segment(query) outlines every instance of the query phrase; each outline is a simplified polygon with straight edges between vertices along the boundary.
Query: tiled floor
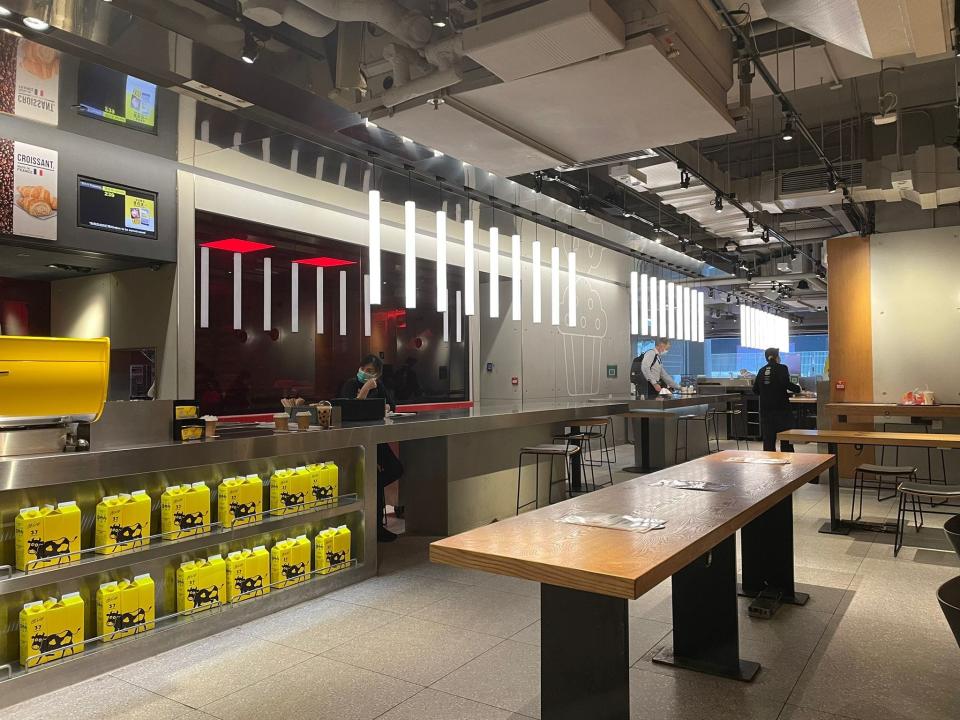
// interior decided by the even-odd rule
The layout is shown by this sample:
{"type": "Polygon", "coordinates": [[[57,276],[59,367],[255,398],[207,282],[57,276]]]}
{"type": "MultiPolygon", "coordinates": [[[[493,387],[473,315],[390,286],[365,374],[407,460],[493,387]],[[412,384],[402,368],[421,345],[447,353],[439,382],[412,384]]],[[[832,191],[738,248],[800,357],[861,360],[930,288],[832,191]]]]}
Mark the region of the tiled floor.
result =
{"type": "MultiPolygon", "coordinates": [[[[427,559],[427,539],[407,538],[382,549],[381,576],[231,631],[1,712],[1,720],[108,720],[212,720],[503,720],[539,717],[539,594],[534,583],[430,564],[427,559]]],[[[934,592],[940,583],[960,573],[960,566],[937,529],[944,517],[928,516],[928,529],[908,536],[908,546],[894,560],[889,537],[860,532],[847,537],[816,533],[827,514],[826,486],[805,486],[795,497],[796,577],[812,598],[805,607],[783,607],[772,621],[757,621],[741,615],[742,654],[764,665],[755,682],[744,684],[654,665],[648,659],[671,638],[670,582],[630,603],[631,713],[633,720],[955,720],[960,717],[960,653],[938,608],[934,592]]],[[[893,502],[880,503],[865,498],[865,517],[880,518],[895,513],[893,502]]]]}

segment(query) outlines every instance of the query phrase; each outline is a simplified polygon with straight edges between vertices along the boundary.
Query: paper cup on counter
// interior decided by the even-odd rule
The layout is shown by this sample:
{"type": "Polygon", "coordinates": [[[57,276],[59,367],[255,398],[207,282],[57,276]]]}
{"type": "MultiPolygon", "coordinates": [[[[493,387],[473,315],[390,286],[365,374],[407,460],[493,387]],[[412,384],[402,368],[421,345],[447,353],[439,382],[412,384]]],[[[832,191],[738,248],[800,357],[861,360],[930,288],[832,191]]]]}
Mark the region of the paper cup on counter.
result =
{"type": "Polygon", "coordinates": [[[311,412],[297,412],[296,419],[299,430],[306,430],[310,427],[311,421],[311,412]]]}
{"type": "Polygon", "coordinates": [[[276,431],[289,431],[289,415],[285,413],[276,413],[273,417],[276,431]]]}
{"type": "Polygon", "coordinates": [[[218,416],[206,415],[201,418],[205,423],[205,435],[208,439],[216,436],[216,431],[219,419],[218,416]]]}

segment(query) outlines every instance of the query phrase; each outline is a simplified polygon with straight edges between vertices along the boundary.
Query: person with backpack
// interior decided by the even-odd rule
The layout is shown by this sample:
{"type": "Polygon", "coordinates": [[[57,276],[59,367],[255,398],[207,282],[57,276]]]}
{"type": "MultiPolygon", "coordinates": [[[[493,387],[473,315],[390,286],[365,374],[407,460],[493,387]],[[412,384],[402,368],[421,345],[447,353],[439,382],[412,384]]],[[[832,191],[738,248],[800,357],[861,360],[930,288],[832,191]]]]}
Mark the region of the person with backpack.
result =
{"type": "Polygon", "coordinates": [[[658,338],[655,342],[654,348],[644,351],[634,362],[634,367],[639,366],[639,372],[634,371],[631,376],[636,387],[638,395],[642,395],[647,398],[656,398],[664,387],[674,390],[679,388],[671,375],[664,368],[661,357],[669,351],[671,344],[670,340],[666,338],[658,338]]]}

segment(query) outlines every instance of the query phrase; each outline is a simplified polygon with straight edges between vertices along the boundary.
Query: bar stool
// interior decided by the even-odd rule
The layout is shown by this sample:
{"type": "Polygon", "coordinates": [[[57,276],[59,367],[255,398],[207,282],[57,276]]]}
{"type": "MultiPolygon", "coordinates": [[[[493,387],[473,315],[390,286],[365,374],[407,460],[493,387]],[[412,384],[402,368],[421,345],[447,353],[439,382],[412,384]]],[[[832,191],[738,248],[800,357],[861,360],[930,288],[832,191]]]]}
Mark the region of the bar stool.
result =
{"type": "Polygon", "coordinates": [[[912,466],[888,466],[872,464],[861,464],[855,468],[853,490],[851,506],[851,521],[855,520],[853,516],[858,490],[860,496],[858,520],[862,515],[863,492],[868,483],[877,490],[877,501],[881,502],[895,497],[900,481],[910,481],[917,482],[917,468],[912,466]],[[883,478],[893,478],[893,493],[881,498],[881,490],[885,487],[883,478]],[[868,481],[866,475],[873,475],[876,481],[868,481]]]}
{"type": "MultiPolygon", "coordinates": [[[[947,483],[946,477],[945,454],[946,448],[932,448],[928,447],[926,450],[928,465],[928,473],[927,480],[933,483],[932,466],[932,451],[939,451],[941,459],[942,476],[941,480],[945,486],[947,483]]],[[[926,418],[920,418],[918,423],[903,423],[895,422],[882,424],[883,432],[888,432],[888,426],[898,427],[919,425],[923,427],[923,433],[930,433],[933,425],[933,420],[926,418]]],[[[899,465],[899,460],[900,446],[893,446],[895,450],[895,464],[899,465]]],[[[881,446],[881,464],[884,464],[885,453],[888,446],[881,446]]]]}
{"type": "Polygon", "coordinates": [[[562,441],[568,446],[573,445],[581,448],[581,469],[589,467],[591,476],[590,481],[591,489],[596,490],[597,488],[613,484],[612,471],[608,450],[605,442],[604,434],[598,429],[603,423],[594,419],[590,419],[577,422],[571,426],[582,430],[556,435],[552,438],[555,443],[562,441]],[[608,469],[608,482],[598,486],[595,477],[595,468],[607,463],[608,469]],[[600,460],[595,460],[593,454],[593,441],[597,440],[600,444],[600,460]],[[607,460],[603,459],[604,448],[607,448],[607,460]],[[586,454],[582,451],[586,448],[586,454]]]}
{"type": "MultiPolygon", "coordinates": [[[[570,462],[571,458],[580,452],[580,447],[573,445],[541,444],[541,445],[522,447],[519,454],[518,471],[517,516],[521,509],[533,504],[539,509],[539,467],[540,457],[545,456],[550,458],[550,472],[548,486],[548,494],[552,494],[552,486],[569,481],[572,476],[572,472],[570,462]],[[535,455],[535,500],[521,505],[520,501],[522,482],[522,473],[524,455],[535,455]],[[563,457],[567,474],[565,479],[554,481],[553,476],[554,461],[555,457],[563,457]]],[[[573,492],[571,488],[568,492],[573,492]]]]}
{"type": "MultiPolygon", "coordinates": [[[[946,504],[952,499],[960,499],[960,488],[953,488],[935,487],[929,484],[907,483],[901,483],[897,489],[899,496],[898,512],[895,533],[894,552],[895,558],[902,547],[906,523],[907,502],[910,501],[917,533],[923,526],[923,512],[921,498],[927,498],[933,507],[946,504]],[[940,503],[933,503],[935,499],[940,499],[940,503]]],[[[952,510],[948,512],[929,510],[935,514],[946,514],[953,515],[957,507],[951,506],[952,510]]]]}
{"type": "Polygon", "coordinates": [[[719,435],[717,423],[717,418],[722,415],[728,422],[728,426],[733,433],[737,445],[737,449],[740,450],[741,438],[745,444],[745,448],[749,451],[749,441],[747,433],[745,432],[746,410],[746,403],[742,398],[740,400],[729,402],[725,410],[714,410],[714,434],[717,439],[717,446],[719,449],[719,435]],[[743,429],[744,433],[739,432],[743,429]],[[735,427],[738,425],[742,427],[735,427]]]}
{"type": "Polygon", "coordinates": [[[675,440],[675,460],[674,465],[678,464],[678,457],[680,448],[684,450],[684,461],[688,461],[689,424],[692,422],[703,422],[707,446],[707,451],[709,455],[715,452],[720,452],[719,442],[719,438],[716,432],[716,428],[715,411],[708,408],[703,415],[692,414],[686,415],[679,415],[677,418],[677,426],[675,440]],[[714,426],[715,432],[716,450],[711,446],[710,427],[712,422],[714,426]],[[684,440],[684,445],[680,446],[679,442],[681,422],[683,424],[684,440]]]}
{"type": "MultiPolygon", "coordinates": [[[[595,440],[599,441],[601,458],[598,463],[591,459],[587,461],[592,465],[597,465],[605,463],[609,466],[616,463],[615,444],[611,458],[611,446],[607,438],[608,427],[612,432],[613,420],[611,416],[581,420],[571,424],[570,428],[579,428],[579,434],[589,434],[591,443],[595,440]]],[[[566,435],[561,436],[555,436],[554,440],[563,439],[566,435]]],[[[592,456],[592,452],[587,452],[592,456]]]]}

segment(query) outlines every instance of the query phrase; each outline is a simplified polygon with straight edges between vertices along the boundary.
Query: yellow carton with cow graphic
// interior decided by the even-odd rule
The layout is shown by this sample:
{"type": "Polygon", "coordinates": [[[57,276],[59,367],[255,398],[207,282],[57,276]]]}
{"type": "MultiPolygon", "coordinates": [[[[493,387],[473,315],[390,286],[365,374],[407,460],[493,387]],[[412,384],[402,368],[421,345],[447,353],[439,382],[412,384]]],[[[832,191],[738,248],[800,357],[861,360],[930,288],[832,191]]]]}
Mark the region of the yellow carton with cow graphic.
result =
{"type": "Polygon", "coordinates": [[[271,514],[276,516],[299,512],[311,507],[313,473],[309,472],[305,466],[291,468],[275,471],[271,477],[270,484],[270,503],[271,514]]]}
{"type": "Polygon", "coordinates": [[[257,546],[251,550],[245,549],[228,553],[226,561],[227,599],[231,602],[237,602],[254,598],[270,592],[271,563],[271,556],[264,546],[257,546]]]}
{"type": "Polygon", "coordinates": [[[144,632],[154,627],[155,611],[155,585],[149,573],[134,577],[132,581],[124,579],[103,584],[97,591],[97,609],[98,635],[106,642],[144,632]]]}
{"type": "Polygon", "coordinates": [[[315,567],[322,574],[328,574],[348,567],[351,556],[351,532],[347,526],[342,526],[328,528],[317,535],[315,542],[315,567]]]}
{"type": "Polygon", "coordinates": [[[259,521],[263,516],[263,481],[257,474],[241,477],[226,478],[221,483],[218,490],[218,519],[224,529],[259,521]]]}
{"type": "Polygon", "coordinates": [[[337,465],[331,461],[318,464],[308,465],[307,469],[311,475],[311,491],[315,506],[332,501],[339,496],[339,470],[337,465]]]}
{"type": "Polygon", "coordinates": [[[19,615],[20,661],[23,666],[28,668],[47,663],[82,652],[84,636],[84,603],[78,592],[62,595],[60,601],[54,598],[25,604],[19,615]]]}
{"type": "Polygon", "coordinates": [[[226,563],[220,554],[208,558],[182,563],[177,570],[176,578],[177,592],[177,611],[183,613],[192,614],[227,602],[226,583],[226,563]]]}
{"type": "Polygon", "coordinates": [[[81,512],[74,501],[68,501],[54,506],[34,507],[22,509],[15,519],[15,562],[18,570],[35,570],[76,561],[80,559],[80,542],[81,512]]]}
{"type": "Polygon", "coordinates": [[[311,574],[311,543],[305,535],[301,535],[295,538],[290,538],[277,542],[271,549],[271,575],[274,585],[278,588],[282,588],[302,582],[311,574]]]}
{"type": "Polygon", "coordinates": [[[95,540],[97,554],[111,554],[126,551],[149,544],[149,537],[151,533],[151,517],[152,505],[150,497],[142,489],[132,493],[105,497],[96,507],[95,540]]]}
{"type": "Polygon", "coordinates": [[[198,482],[191,485],[171,486],[166,489],[161,498],[161,531],[165,540],[179,539],[210,532],[211,518],[211,500],[209,487],[204,482],[198,482]]]}

